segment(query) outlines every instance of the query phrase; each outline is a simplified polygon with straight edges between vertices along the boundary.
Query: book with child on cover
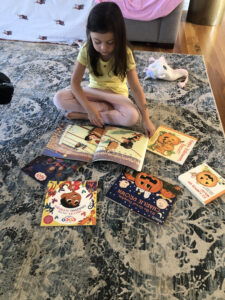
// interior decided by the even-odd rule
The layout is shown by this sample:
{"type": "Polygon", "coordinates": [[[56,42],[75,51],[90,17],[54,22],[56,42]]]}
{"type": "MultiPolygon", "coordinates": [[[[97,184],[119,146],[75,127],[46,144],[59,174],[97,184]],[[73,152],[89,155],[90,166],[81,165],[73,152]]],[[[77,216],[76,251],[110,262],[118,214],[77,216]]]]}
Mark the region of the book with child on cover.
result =
{"type": "Polygon", "coordinates": [[[205,163],[203,163],[193,168],[182,174],[178,176],[179,181],[204,205],[209,203],[225,193],[225,179],[221,177],[218,173],[205,163]]]}
{"type": "Polygon", "coordinates": [[[66,159],[59,158],[46,156],[44,155],[40,155],[35,158],[27,164],[22,168],[22,171],[38,182],[42,184],[47,184],[49,180],[54,181],[54,180],[58,181],[62,181],[65,180],[81,167],[84,163],[85,162],[78,161],[74,161],[66,159]]]}
{"type": "Polygon", "coordinates": [[[167,127],[168,126],[160,125],[154,134],[149,140],[147,151],[148,150],[175,162],[181,165],[184,163],[194,146],[197,140],[197,138],[167,127]]]}
{"type": "Polygon", "coordinates": [[[162,225],[165,221],[169,212],[171,209],[177,197],[180,192],[180,187],[169,183],[151,174],[143,172],[138,172],[130,170],[125,170],[117,179],[107,193],[106,196],[114,201],[119,204],[128,208],[149,220],[162,225]]]}
{"type": "Polygon", "coordinates": [[[41,223],[41,226],[71,226],[92,225],[96,225],[96,212],[97,190],[97,181],[50,181],[48,183],[43,212],[41,223]]]}
{"type": "Polygon", "coordinates": [[[61,124],[56,130],[43,151],[42,154],[55,157],[88,162],[103,160],[115,162],[132,168],[138,171],[141,171],[146,151],[149,138],[147,138],[144,134],[128,129],[118,127],[108,126],[101,128],[85,125],[75,125],[61,124]]]}

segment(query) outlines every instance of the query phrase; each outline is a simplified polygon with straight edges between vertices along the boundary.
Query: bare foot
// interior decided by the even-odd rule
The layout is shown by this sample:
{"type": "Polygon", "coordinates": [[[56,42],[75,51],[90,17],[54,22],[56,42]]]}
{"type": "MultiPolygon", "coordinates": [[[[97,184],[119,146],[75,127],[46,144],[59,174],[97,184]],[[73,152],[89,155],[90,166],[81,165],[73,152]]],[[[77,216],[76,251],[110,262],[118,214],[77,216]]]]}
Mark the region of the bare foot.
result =
{"type": "Polygon", "coordinates": [[[68,113],[66,116],[67,118],[71,120],[76,119],[88,119],[88,114],[84,113],[74,112],[70,112],[72,113],[68,113]]]}

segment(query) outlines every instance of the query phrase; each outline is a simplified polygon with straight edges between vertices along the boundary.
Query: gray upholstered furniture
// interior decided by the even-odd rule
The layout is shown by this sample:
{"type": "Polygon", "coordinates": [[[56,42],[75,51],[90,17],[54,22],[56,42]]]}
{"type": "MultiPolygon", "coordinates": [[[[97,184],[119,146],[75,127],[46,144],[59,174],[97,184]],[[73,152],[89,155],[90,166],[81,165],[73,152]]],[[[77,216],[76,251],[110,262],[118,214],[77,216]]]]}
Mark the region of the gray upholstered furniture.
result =
{"type": "Polygon", "coordinates": [[[150,21],[142,21],[130,19],[125,19],[125,21],[127,32],[127,37],[129,41],[143,42],[147,42],[163,44],[169,46],[173,46],[177,38],[178,31],[181,18],[182,11],[183,5],[182,1],[170,14],[164,17],[160,18],[150,21]]]}

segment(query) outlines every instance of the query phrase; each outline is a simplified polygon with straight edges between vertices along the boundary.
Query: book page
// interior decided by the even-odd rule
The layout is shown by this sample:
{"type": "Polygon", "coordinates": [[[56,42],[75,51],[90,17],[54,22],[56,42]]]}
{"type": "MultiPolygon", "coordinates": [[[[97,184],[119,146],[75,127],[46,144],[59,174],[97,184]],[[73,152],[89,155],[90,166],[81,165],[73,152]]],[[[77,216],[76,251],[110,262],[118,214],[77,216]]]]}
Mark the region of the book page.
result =
{"type": "Polygon", "coordinates": [[[85,125],[81,126],[77,125],[67,125],[65,128],[65,125],[61,125],[56,131],[43,151],[42,154],[49,156],[53,156],[57,157],[70,159],[75,160],[87,161],[88,162],[92,161],[93,155],[100,140],[101,134],[103,133],[103,129],[91,126],[87,126],[85,125]]]}
{"type": "Polygon", "coordinates": [[[93,159],[94,161],[101,160],[106,160],[115,162],[124,165],[128,166],[136,170],[140,171],[142,167],[145,156],[147,146],[149,138],[147,138],[144,134],[127,129],[116,127],[112,127],[108,126],[105,130],[100,142],[97,148],[93,159]]]}
{"type": "Polygon", "coordinates": [[[158,127],[158,128],[153,136],[149,140],[147,150],[157,154],[175,162],[181,165],[183,164],[190,153],[196,142],[197,138],[188,135],[162,125],[158,127]]]}

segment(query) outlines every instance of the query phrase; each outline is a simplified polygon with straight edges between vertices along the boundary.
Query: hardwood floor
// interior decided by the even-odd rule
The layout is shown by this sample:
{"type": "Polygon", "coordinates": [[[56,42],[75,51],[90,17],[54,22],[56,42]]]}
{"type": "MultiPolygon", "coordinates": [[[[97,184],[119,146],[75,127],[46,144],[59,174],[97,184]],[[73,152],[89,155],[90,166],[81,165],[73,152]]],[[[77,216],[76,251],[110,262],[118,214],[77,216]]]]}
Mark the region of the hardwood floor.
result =
{"type": "Polygon", "coordinates": [[[209,79],[213,92],[219,114],[223,128],[225,133],[225,15],[220,25],[214,26],[204,26],[186,22],[186,12],[183,12],[182,18],[176,43],[175,44],[173,49],[168,49],[158,48],[157,46],[153,46],[149,44],[139,43],[132,43],[135,50],[139,50],[163,52],[175,53],[190,54],[199,54],[203,55],[206,65],[209,79]]]}

